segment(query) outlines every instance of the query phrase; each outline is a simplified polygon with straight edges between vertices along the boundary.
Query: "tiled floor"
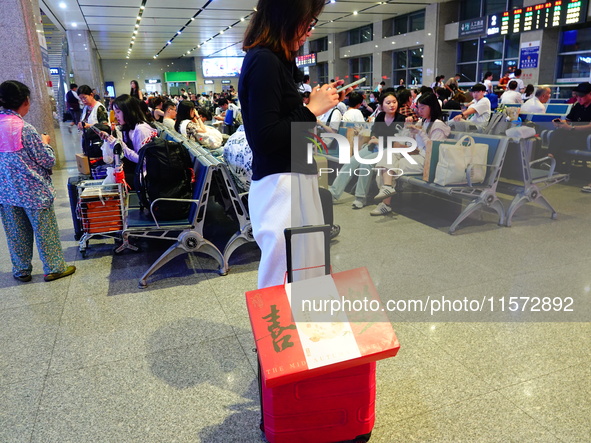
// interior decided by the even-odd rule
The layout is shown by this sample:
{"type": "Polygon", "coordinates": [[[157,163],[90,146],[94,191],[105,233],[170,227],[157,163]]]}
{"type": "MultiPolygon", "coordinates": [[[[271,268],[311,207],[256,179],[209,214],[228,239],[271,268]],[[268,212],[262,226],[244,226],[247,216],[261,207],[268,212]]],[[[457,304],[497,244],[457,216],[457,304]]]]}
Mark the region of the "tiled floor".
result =
{"type": "MultiPolygon", "coordinates": [[[[43,283],[39,258],[35,258],[33,282],[24,284],[13,281],[4,235],[0,240],[0,347],[0,442],[261,442],[258,426],[259,411],[252,337],[243,292],[255,288],[258,251],[248,245],[233,256],[231,272],[223,278],[214,273],[215,262],[203,255],[179,257],[153,276],[147,289],[138,290],[137,279],[167,246],[156,241],[142,243],[143,252],[112,255],[113,241],[93,240],[86,260],[81,258],[74,238],[65,183],[76,172],[72,154],[77,135],[63,131],[68,161],[64,170],[55,171],[54,180],[59,195],[55,206],[67,260],[79,267],[75,275],[52,283],[43,283]]],[[[395,314],[391,317],[402,347],[397,357],[378,363],[377,419],[371,442],[591,442],[591,323],[524,322],[538,317],[519,314],[499,316],[483,313],[459,316],[395,314]]],[[[332,255],[335,271],[367,265],[384,301],[397,298],[534,296],[573,297],[580,318],[589,320],[591,291],[591,195],[581,194],[576,186],[584,182],[574,180],[543,191],[560,213],[555,222],[544,209],[531,206],[519,210],[510,229],[496,226],[494,213],[479,213],[451,236],[446,233],[458,206],[412,192],[396,198],[394,216],[370,217],[367,209],[352,211],[348,194],[334,207],[336,220],[342,227],[340,238],[333,242],[332,255]]]]}

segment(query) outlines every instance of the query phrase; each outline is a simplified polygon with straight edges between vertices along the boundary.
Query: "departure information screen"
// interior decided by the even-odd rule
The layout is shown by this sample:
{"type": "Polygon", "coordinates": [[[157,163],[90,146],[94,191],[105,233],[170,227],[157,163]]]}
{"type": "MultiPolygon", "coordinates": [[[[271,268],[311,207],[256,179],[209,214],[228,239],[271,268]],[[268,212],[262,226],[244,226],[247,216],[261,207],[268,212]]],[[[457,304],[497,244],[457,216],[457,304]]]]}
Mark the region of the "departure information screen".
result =
{"type": "Polygon", "coordinates": [[[553,27],[581,23],[587,21],[587,13],[589,0],[557,0],[553,1],[520,8],[489,16],[487,34],[490,35],[504,35],[543,29],[553,27]]]}

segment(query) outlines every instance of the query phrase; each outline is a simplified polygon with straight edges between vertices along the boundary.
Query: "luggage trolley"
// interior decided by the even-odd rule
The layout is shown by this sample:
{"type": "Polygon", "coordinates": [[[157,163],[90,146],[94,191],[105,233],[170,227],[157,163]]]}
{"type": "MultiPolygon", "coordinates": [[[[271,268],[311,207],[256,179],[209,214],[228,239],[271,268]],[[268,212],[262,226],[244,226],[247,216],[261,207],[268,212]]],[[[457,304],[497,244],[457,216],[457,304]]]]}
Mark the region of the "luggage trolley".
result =
{"type": "Polygon", "coordinates": [[[127,222],[128,194],[124,183],[108,184],[102,185],[103,180],[89,180],[78,183],[78,195],[77,214],[82,224],[83,234],[79,241],[79,249],[83,257],[85,257],[89,240],[96,236],[120,239],[127,222]]]}

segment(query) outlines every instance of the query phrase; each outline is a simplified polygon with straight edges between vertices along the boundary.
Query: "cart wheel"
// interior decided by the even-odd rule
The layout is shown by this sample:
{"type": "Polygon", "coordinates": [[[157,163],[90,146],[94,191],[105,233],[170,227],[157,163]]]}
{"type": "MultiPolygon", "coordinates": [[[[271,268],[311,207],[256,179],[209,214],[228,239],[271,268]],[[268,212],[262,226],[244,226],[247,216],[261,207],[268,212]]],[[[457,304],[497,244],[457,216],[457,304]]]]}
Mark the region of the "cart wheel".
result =
{"type": "Polygon", "coordinates": [[[370,440],[371,436],[371,432],[356,437],[354,441],[356,443],[362,443],[367,442],[370,440]]]}

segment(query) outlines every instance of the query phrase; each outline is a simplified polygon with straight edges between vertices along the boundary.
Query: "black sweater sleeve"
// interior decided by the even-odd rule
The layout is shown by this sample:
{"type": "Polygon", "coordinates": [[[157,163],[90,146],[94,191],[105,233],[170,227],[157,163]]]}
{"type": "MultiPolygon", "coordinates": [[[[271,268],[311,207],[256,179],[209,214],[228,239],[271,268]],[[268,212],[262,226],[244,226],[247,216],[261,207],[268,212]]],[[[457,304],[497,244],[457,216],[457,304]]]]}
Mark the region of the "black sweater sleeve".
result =
{"type": "Polygon", "coordinates": [[[316,122],[316,116],[304,106],[295,85],[295,81],[290,66],[267,48],[253,48],[246,56],[242,70],[239,87],[239,93],[246,135],[253,154],[253,179],[257,180],[271,174],[285,172],[316,173],[315,165],[308,165],[305,161],[305,146],[293,147],[302,153],[301,158],[297,152],[292,156],[291,124],[295,122],[316,122]]]}

